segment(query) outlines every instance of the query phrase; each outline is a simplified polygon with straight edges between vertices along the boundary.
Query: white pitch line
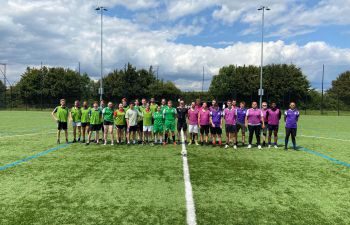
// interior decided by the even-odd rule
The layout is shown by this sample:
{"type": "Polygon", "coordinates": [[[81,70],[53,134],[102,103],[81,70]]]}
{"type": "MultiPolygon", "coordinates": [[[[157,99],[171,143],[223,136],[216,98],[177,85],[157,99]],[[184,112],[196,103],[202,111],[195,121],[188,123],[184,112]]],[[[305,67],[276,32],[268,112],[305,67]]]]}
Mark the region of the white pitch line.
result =
{"type": "Polygon", "coordinates": [[[52,134],[57,132],[48,132],[46,133],[38,133],[26,134],[14,135],[0,136],[0,139],[11,138],[17,137],[28,136],[34,136],[39,135],[43,134],[41,135],[48,134],[52,134]]]}
{"type": "Polygon", "coordinates": [[[334,140],[339,141],[350,142],[350,140],[342,139],[334,138],[326,137],[312,136],[302,135],[298,135],[302,137],[313,138],[319,139],[334,140]]]}
{"type": "Polygon", "coordinates": [[[181,130],[182,148],[183,169],[184,176],[185,190],[186,205],[187,211],[187,224],[190,225],[197,225],[196,221],[195,206],[193,198],[192,187],[190,179],[189,166],[188,167],[187,152],[185,142],[184,134],[183,130],[181,130]]]}

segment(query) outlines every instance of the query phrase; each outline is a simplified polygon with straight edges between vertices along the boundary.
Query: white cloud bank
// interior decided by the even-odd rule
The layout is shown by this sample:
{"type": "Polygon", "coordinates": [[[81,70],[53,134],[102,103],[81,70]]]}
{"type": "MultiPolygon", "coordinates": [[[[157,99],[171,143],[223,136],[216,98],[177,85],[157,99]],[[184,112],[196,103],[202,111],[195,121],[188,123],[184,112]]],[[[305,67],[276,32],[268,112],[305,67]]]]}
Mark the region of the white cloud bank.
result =
{"type": "MultiPolygon", "coordinates": [[[[42,60],[46,65],[76,68],[79,60],[82,65],[82,70],[97,78],[99,73],[99,16],[94,10],[95,4],[81,0],[38,0],[34,1],[10,0],[0,8],[0,62],[8,63],[9,77],[11,81],[17,81],[27,65],[34,66],[39,66],[42,60]]],[[[243,43],[243,42],[234,43],[224,48],[218,48],[175,43],[174,41],[178,35],[195,35],[201,31],[194,25],[186,26],[180,23],[176,26],[152,30],[130,20],[106,16],[105,21],[105,34],[104,45],[105,73],[117,68],[121,68],[124,63],[129,62],[140,67],[147,67],[151,65],[159,65],[161,78],[172,80],[183,90],[201,90],[202,66],[206,68],[206,88],[209,84],[208,79],[224,65],[233,64],[241,65],[246,64],[260,65],[260,43],[256,42],[243,43]]],[[[279,40],[265,44],[265,63],[294,63],[302,67],[311,81],[317,81],[322,63],[342,65],[350,65],[350,49],[343,49],[331,46],[324,42],[310,42],[304,45],[287,44],[279,40]]],[[[157,1],[119,1],[118,5],[130,2],[135,3],[127,6],[135,10],[157,6],[157,1]]],[[[204,7],[186,5],[182,14],[195,13],[204,9],[212,1],[203,1],[204,7]]],[[[179,12],[182,1],[174,1],[174,6],[179,12]]],[[[219,19],[220,11],[214,12],[214,16],[219,19]]],[[[184,15],[172,14],[172,18],[177,18],[184,15]]],[[[117,5],[116,1],[110,1],[110,6],[117,5]]],[[[244,19],[249,20],[247,15],[244,19]]]]}

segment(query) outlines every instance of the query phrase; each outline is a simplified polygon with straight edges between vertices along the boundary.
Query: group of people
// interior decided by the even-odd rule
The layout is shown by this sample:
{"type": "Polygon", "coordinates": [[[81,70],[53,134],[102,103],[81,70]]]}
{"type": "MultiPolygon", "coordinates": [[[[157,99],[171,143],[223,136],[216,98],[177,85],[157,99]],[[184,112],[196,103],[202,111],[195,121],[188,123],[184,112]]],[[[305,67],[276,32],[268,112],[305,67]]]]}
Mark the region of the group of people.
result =
{"type": "MultiPolygon", "coordinates": [[[[264,146],[277,148],[279,126],[283,111],[277,108],[276,103],[271,102],[269,108],[267,103],[263,102],[260,110],[256,101],[252,102],[251,108],[247,109],[245,102],[240,102],[238,107],[235,100],[229,100],[220,108],[216,100],[212,100],[210,108],[206,102],[202,103],[199,99],[187,106],[183,100],[179,100],[179,105],[175,108],[172,101],[161,100],[161,105],[156,104],[155,99],[151,98],[149,102],[145,99],[132,101],[127,105],[127,99],[123,98],[121,103],[116,108],[111,101],[105,105],[105,101],[95,102],[90,106],[85,100],[81,106],[79,100],[75,101],[74,105],[70,110],[66,105],[65,99],[60,99],[60,106],[56,107],[52,113],[53,118],[58,122],[57,142],[59,145],[61,130],[65,131],[66,142],[68,143],[68,122],[72,121],[73,133],[73,143],[82,142],[88,145],[92,142],[92,133],[95,133],[93,142],[99,144],[101,140],[105,146],[110,138],[110,145],[126,143],[131,144],[160,144],[165,145],[170,142],[175,145],[184,140],[187,144],[222,146],[222,139],[223,127],[225,128],[226,138],[225,148],[232,147],[237,150],[238,144],[238,133],[241,132],[241,144],[245,147],[246,131],[249,130],[248,144],[247,149],[252,148],[253,137],[255,133],[257,147],[261,150],[264,146]],[[100,140],[101,129],[103,136],[100,140]],[[117,130],[114,136],[114,129],[117,130]],[[272,143],[272,135],[274,138],[272,143]]],[[[294,150],[296,150],[296,138],[299,113],[294,102],[291,102],[289,109],[284,112],[285,129],[286,133],[285,140],[285,149],[288,150],[288,143],[291,135],[294,150]]]]}

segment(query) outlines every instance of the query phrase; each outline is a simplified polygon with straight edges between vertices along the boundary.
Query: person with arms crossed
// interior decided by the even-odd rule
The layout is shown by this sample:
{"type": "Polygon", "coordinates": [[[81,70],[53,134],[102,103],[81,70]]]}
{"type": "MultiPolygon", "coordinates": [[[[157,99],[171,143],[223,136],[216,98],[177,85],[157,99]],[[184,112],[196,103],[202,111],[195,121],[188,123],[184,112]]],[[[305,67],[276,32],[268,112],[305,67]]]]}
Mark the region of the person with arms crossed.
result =
{"type": "Polygon", "coordinates": [[[210,131],[212,135],[212,143],[214,148],[216,146],[216,142],[217,140],[220,147],[222,145],[222,141],[221,137],[222,133],[222,118],[223,114],[218,105],[216,101],[212,107],[212,109],[210,112],[210,125],[211,123],[210,131]]]}
{"type": "Polygon", "coordinates": [[[92,108],[89,113],[90,125],[89,133],[87,143],[86,141],[86,145],[89,145],[91,140],[92,133],[94,132],[96,133],[95,138],[96,145],[97,144],[99,144],[99,131],[101,130],[102,112],[98,105],[98,103],[99,102],[95,101],[92,108]]]}
{"type": "Polygon", "coordinates": [[[111,138],[111,145],[114,145],[114,132],[113,134],[114,126],[114,117],[113,119],[114,113],[113,104],[112,102],[108,102],[108,105],[102,110],[104,131],[104,145],[107,145],[108,133],[110,134],[111,138]]]}
{"type": "Polygon", "coordinates": [[[83,102],[83,107],[81,109],[82,116],[81,117],[82,133],[83,141],[81,142],[85,143],[86,142],[85,140],[87,134],[88,136],[90,124],[89,115],[89,111],[92,109],[88,106],[88,102],[86,101],[83,102]]]}
{"type": "Polygon", "coordinates": [[[191,103],[191,107],[188,111],[189,129],[190,136],[191,140],[190,139],[189,145],[193,144],[194,142],[198,147],[198,124],[199,118],[198,120],[199,115],[199,111],[194,107],[196,107],[196,103],[194,102],[191,103]]]}
{"type": "Polygon", "coordinates": [[[207,107],[207,103],[205,102],[204,102],[200,111],[199,110],[199,115],[198,120],[200,131],[200,140],[202,147],[204,144],[204,140],[207,146],[208,144],[209,146],[208,137],[209,139],[210,119],[210,112],[207,107]]]}
{"type": "Polygon", "coordinates": [[[80,142],[81,136],[81,121],[82,113],[80,105],[80,103],[77,99],[74,103],[74,105],[71,109],[70,114],[70,120],[72,121],[73,133],[73,143],[80,142]],[[76,138],[77,134],[77,128],[78,130],[78,141],[76,138]]]}
{"type": "Polygon", "coordinates": [[[57,144],[60,144],[60,136],[61,130],[64,130],[65,134],[66,142],[68,145],[68,129],[67,131],[68,125],[67,127],[69,112],[68,108],[66,105],[66,101],[65,99],[61,99],[60,102],[60,106],[57,106],[53,111],[51,114],[54,119],[57,123],[58,128],[57,135],[57,144]]]}
{"type": "Polygon", "coordinates": [[[297,126],[300,114],[298,110],[296,108],[296,104],[293,102],[290,103],[290,108],[286,111],[285,112],[285,117],[284,115],[286,133],[285,142],[285,150],[288,150],[288,145],[290,135],[292,140],[294,150],[297,150],[296,142],[297,130],[297,126]]]}
{"type": "Polygon", "coordinates": [[[223,114],[225,122],[226,139],[226,143],[225,148],[226,150],[230,145],[232,139],[232,141],[234,149],[237,149],[237,136],[236,125],[237,111],[234,107],[233,109],[232,103],[229,99],[227,102],[227,108],[225,108],[223,114]]]}
{"type": "Polygon", "coordinates": [[[271,108],[267,110],[266,115],[267,124],[268,128],[268,148],[271,148],[271,146],[272,132],[274,135],[274,148],[276,148],[277,150],[278,146],[277,144],[278,138],[279,122],[281,118],[281,111],[276,107],[276,103],[275,102],[271,102],[271,108]]]}
{"type": "Polygon", "coordinates": [[[252,143],[254,132],[256,137],[258,148],[258,149],[262,149],[260,140],[261,136],[261,128],[263,128],[265,127],[264,120],[262,112],[258,107],[258,105],[256,101],[253,101],[252,104],[252,108],[251,108],[247,110],[246,119],[246,126],[248,126],[249,134],[249,142],[248,149],[252,148],[252,143]]]}
{"type": "Polygon", "coordinates": [[[246,129],[245,120],[247,109],[245,107],[245,103],[243,100],[241,103],[240,101],[240,106],[241,107],[237,108],[237,121],[236,125],[237,131],[238,134],[241,129],[242,142],[242,146],[245,146],[245,137],[246,129]]]}
{"type": "Polygon", "coordinates": [[[169,99],[167,107],[164,107],[163,111],[163,115],[165,122],[165,133],[164,144],[165,146],[168,142],[168,137],[170,133],[172,136],[174,146],[175,145],[177,144],[175,138],[175,124],[176,120],[177,112],[175,108],[173,108],[171,99],[170,101],[169,99]]]}
{"type": "Polygon", "coordinates": [[[188,110],[185,106],[185,104],[183,100],[181,100],[179,105],[180,106],[176,108],[177,112],[177,116],[178,120],[177,123],[178,139],[178,143],[180,143],[181,134],[181,130],[183,130],[184,134],[184,138],[186,142],[187,140],[187,123],[186,119],[187,119],[188,110]]]}
{"type": "Polygon", "coordinates": [[[124,110],[123,105],[124,104],[120,103],[118,109],[117,108],[114,112],[114,119],[115,125],[117,130],[116,135],[117,144],[121,144],[124,142],[126,142],[125,138],[126,122],[125,116],[126,112],[124,110]]]}

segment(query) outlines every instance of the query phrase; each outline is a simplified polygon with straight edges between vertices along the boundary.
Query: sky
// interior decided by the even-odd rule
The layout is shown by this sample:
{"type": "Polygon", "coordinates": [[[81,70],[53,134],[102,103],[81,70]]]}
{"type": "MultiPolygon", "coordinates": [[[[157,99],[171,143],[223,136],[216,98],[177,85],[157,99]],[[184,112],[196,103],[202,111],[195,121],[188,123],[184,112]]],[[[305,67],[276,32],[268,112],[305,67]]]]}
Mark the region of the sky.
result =
{"type": "Polygon", "coordinates": [[[86,72],[94,79],[98,79],[100,71],[100,14],[95,10],[96,6],[103,6],[109,9],[103,17],[104,31],[104,64],[103,71],[105,75],[114,70],[124,68],[125,63],[129,62],[139,68],[147,68],[151,65],[158,70],[159,78],[173,81],[181,90],[202,90],[202,71],[204,66],[205,76],[204,89],[208,89],[212,76],[217,74],[221,67],[230,64],[239,65],[260,65],[262,12],[257,10],[261,5],[268,6],[271,10],[265,12],[264,64],[279,63],[296,64],[310,80],[313,88],[321,89],[322,65],[325,64],[325,88],[329,88],[332,82],[340,73],[350,69],[350,16],[350,0],[272,0],[268,1],[242,0],[91,0],[0,0],[0,63],[7,63],[7,78],[13,83],[18,81],[27,66],[39,68],[42,61],[45,66],[60,66],[77,69],[80,62],[82,72],[86,72]]]}

